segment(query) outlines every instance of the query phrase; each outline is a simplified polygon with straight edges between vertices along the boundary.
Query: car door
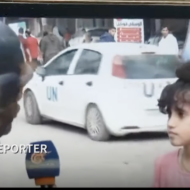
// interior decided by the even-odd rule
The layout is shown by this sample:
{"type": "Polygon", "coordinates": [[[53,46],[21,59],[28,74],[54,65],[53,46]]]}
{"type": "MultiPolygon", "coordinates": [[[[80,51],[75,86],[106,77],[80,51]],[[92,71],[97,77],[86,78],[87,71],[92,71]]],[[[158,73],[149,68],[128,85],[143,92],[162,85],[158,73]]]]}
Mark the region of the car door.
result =
{"type": "Polygon", "coordinates": [[[84,122],[86,106],[90,99],[92,94],[96,93],[95,89],[95,85],[100,65],[102,58],[102,54],[99,52],[88,49],[83,49],[77,61],[76,60],[75,66],[72,71],[70,71],[65,89],[66,93],[64,97],[65,97],[65,107],[67,118],[67,122],[68,122],[75,125],[83,127],[84,126],[84,122]]]}
{"type": "Polygon", "coordinates": [[[41,92],[42,92],[41,97],[43,97],[43,100],[41,100],[42,104],[41,105],[42,114],[51,118],[55,119],[60,120],[60,114],[62,107],[61,103],[63,98],[64,98],[63,87],[63,82],[65,77],[66,77],[70,67],[78,50],[77,49],[73,49],[65,52],[57,57],[49,64],[45,67],[46,71],[46,75],[43,81],[43,85],[41,92]]]}

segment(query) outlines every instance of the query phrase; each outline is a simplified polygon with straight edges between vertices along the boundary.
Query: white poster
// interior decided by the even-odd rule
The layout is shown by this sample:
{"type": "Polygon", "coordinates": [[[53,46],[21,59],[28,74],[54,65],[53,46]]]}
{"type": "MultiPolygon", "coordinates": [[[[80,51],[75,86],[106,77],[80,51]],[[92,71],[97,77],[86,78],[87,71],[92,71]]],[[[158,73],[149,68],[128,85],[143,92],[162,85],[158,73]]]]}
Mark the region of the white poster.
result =
{"type": "Polygon", "coordinates": [[[115,40],[118,42],[129,42],[140,43],[144,43],[144,26],[143,19],[114,19],[114,26],[116,27],[116,31],[115,40]]]}
{"type": "MultiPolygon", "coordinates": [[[[25,33],[26,27],[26,23],[24,22],[19,22],[17,23],[12,23],[7,25],[17,34],[15,35],[18,35],[18,31],[21,26],[24,30],[25,33]]],[[[25,34],[24,35],[25,37],[25,34]]]]}

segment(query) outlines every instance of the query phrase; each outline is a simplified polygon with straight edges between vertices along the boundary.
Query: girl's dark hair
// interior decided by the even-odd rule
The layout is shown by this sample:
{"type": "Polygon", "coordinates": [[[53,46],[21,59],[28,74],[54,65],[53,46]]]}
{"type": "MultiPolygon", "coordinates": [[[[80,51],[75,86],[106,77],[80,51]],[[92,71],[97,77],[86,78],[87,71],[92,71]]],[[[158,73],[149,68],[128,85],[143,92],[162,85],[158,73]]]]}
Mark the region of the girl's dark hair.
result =
{"type": "Polygon", "coordinates": [[[189,104],[190,106],[190,62],[189,62],[182,64],[176,71],[176,76],[178,79],[175,83],[168,85],[164,88],[158,101],[158,105],[160,112],[164,113],[165,114],[171,114],[171,109],[174,109],[179,112],[179,111],[183,109],[183,105],[185,104],[189,104]]]}

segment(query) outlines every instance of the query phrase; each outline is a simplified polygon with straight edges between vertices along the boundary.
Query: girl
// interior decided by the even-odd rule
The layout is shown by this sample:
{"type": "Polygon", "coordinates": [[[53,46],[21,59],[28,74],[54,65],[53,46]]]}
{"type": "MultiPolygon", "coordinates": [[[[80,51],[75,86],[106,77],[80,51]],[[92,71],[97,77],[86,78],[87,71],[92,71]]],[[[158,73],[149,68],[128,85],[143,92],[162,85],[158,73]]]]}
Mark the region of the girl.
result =
{"type": "Polygon", "coordinates": [[[164,89],[158,102],[159,109],[163,113],[168,114],[168,133],[170,141],[173,146],[182,147],[173,152],[167,154],[161,157],[156,160],[155,173],[154,187],[190,187],[190,63],[186,63],[176,70],[176,75],[179,79],[173,84],[169,85],[164,89]]]}

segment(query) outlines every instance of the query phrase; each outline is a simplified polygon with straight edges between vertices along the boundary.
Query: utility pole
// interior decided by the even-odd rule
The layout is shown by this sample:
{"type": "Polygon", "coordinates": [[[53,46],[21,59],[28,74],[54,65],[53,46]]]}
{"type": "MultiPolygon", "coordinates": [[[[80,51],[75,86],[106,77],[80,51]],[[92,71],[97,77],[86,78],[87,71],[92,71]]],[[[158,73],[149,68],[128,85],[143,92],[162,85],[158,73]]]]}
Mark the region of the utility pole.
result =
{"type": "Polygon", "coordinates": [[[75,19],[75,33],[78,29],[78,19],[75,19]]]}
{"type": "Polygon", "coordinates": [[[42,27],[42,31],[45,31],[47,26],[47,18],[41,18],[42,27]]]}

